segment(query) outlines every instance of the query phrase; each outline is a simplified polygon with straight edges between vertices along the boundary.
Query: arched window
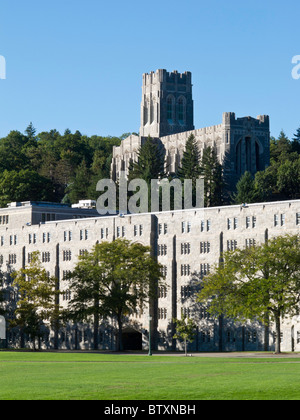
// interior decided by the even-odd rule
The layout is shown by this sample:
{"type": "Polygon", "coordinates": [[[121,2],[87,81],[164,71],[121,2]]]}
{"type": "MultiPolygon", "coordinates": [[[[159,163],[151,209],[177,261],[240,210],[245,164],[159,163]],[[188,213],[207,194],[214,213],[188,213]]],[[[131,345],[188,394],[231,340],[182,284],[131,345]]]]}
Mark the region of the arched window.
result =
{"type": "Polygon", "coordinates": [[[172,123],[174,118],[174,98],[171,96],[170,95],[167,99],[167,119],[169,123],[172,123]]]}
{"type": "Polygon", "coordinates": [[[180,124],[185,124],[185,107],[186,109],[185,103],[185,99],[182,97],[180,97],[178,101],[178,120],[180,124]]]}

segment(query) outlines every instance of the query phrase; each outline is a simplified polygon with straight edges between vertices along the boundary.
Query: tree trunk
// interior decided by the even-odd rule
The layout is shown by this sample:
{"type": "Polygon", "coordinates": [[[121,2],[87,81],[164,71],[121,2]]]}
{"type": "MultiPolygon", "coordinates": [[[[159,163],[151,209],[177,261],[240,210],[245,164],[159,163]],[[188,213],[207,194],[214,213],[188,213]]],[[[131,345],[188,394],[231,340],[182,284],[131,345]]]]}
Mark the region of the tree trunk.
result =
{"type": "Polygon", "coordinates": [[[95,313],[94,318],[94,327],[93,336],[94,340],[93,347],[94,350],[98,350],[98,346],[99,326],[99,314],[97,313],[95,313]]]}
{"type": "Polygon", "coordinates": [[[187,358],[187,341],[185,338],[184,342],[185,350],[185,355],[187,358]]]}
{"type": "Polygon", "coordinates": [[[281,330],[280,315],[278,314],[277,313],[275,317],[276,331],[276,340],[275,353],[277,354],[281,353],[281,342],[280,344],[281,338],[281,330]]]}
{"type": "Polygon", "coordinates": [[[118,351],[123,351],[122,332],[122,317],[120,316],[118,316],[118,351]]]}

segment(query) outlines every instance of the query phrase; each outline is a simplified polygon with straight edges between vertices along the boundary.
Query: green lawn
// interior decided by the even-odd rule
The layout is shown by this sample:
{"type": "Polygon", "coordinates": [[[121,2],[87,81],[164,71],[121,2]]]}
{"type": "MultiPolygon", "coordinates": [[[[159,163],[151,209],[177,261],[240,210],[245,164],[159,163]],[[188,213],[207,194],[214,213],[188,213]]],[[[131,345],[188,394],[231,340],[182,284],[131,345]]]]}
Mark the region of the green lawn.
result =
{"type": "Polygon", "coordinates": [[[263,358],[258,359],[242,358],[208,358],[176,356],[134,356],[90,354],[38,353],[0,352],[0,400],[23,400],[27,399],[46,400],[157,400],[251,400],[258,399],[287,400],[300,400],[300,359],[281,359],[263,358]]]}

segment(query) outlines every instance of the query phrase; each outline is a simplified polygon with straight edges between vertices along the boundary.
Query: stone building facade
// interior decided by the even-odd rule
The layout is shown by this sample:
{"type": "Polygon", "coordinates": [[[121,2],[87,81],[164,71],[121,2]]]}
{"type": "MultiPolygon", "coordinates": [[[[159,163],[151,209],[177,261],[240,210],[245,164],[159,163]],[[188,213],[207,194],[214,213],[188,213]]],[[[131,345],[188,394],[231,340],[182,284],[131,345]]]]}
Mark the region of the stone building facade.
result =
{"type": "MultiPolygon", "coordinates": [[[[275,328],[267,329],[258,323],[250,322],[246,325],[238,325],[227,319],[212,319],[207,308],[198,304],[195,300],[197,282],[217,264],[223,251],[252,246],[264,242],[269,238],[288,233],[300,234],[300,201],[292,201],[212,208],[196,209],[131,215],[99,217],[93,210],[73,209],[48,203],[15,203],[6,209],[0,209],[0,266],[5,275],[4,285],[6,303],[13,308],[16,298],[10,284],[9,273],[27,265],[33,251],[39,251],[43,265],[48,272],[58,278],[61,293],[60,304],[66,308],[71,297],[69,281],[64,278],[73,269],[80,255],[102,241],[112,241],[119,237],[151,246],[153,254],[162,265],[167,287],[159,287],[157,298],[152,305],[128,318],[124,326],[123,336],[126,349],[147,349],[149,340],[149,313],[152,317],[151,329],[153,349],[164,350],[182,349],[181,344],[173,339],[174,329],[173,319],[188,316],[193,318],[197,324],[195,340],[190,347],[189,351],[213,351],[274,350],[275,328]]],[[[58,336],[59,348],[88,349],[93,347],[93,334],[91,325],[70,323],[62,328],[58,336]]],[[[281,340],[283,351],[300,351],[300,317],[284,320],[281,340]]],[[[115,350],[117,326],[113,320],[103,320],[99,333],[99,348],[115,350]]],[[[55,338],[52,331],[45,330],[42,347],[53,348],[55,338]]],[[[8,336],[8,345],[17,345],[19,339],[12,331],[8,336]]]]}
{"type": "Polygon", "coordinates": [[[139,136],[133,134],[123,141],[119,147],[114,147],[111,168],[111,176],[113,180],[118,180],[121,171],[128,173],[130,161],[136,161],[139,148],[149,136],[160,145],[164,153],[166,170],[171,173],[175,173],[179,167],[185,148],[186,142],[191,134],[195,136],[200,154],[201,155],[206,147],[212,147],[216,150],[219,161],[224,165],[224,174],[226,183],[233,189],[243,172],[248,171],[254,175],[257,171],[263,170],[270,164],[270,123],[268,115],[260,115],[256,118],[249,117],[237,118],[235,113],[227,112],[223,113],[221,124],[194,130],[194,115],[192,93],[192,77],[190,72],[180,74],[176,72],[168,73],[165,69],[143,75],[141,114],[141,126],[139,136]]]}

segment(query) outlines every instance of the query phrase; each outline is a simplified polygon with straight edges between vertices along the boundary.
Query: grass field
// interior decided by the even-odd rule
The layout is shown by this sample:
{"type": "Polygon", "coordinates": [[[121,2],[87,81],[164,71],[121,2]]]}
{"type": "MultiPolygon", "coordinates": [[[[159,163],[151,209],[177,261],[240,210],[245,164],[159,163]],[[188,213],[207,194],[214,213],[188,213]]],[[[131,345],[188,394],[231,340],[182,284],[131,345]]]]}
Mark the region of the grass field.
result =
{"type": "Polygon", "coordinates": [[[212,358],[173,356],[136,356],[64,353],[38,353],[0,352],[0,400],[159,400],[287,400],[300,400],[300,358],[286,359],[258,358],[212,358]]]}

